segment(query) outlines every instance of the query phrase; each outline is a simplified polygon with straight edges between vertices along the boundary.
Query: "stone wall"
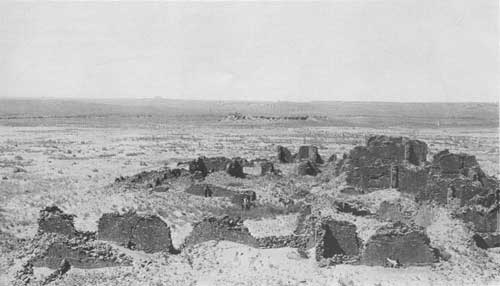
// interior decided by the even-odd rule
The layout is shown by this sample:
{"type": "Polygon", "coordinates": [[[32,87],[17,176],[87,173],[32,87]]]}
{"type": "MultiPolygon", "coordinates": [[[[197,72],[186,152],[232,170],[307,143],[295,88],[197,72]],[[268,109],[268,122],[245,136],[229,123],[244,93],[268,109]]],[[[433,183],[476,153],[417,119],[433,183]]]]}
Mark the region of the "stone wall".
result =
{"type": "Polygon", "coordinates": [[[214,240],[218,241],[225,240],[243,244],[255,247],[259,246],[257,239],[252,236],[247,228],[243,225],[243,221],[238,217],[232,217],[227,216],[219,218],[213,217],[206,218],[202,221],[194,224],[192,232],[186,239],[184,245],[187,246],[198,244],[207,241],[214,240]]]}
{"type": "Polygon", "coordinates": [[[428,265],[438,261],[435,252],[429,245],[430,242],[422,227],[410,226],[397,222],[381,228],[368,240],[361,256],[361,263],[365,265],[378,265],[385,266],[387,258],[399,261],[403,266],[418,265],[428,265]]]}
{"type": "Polygon", "coordinates": [[[66,214],[60,209],[56,206],[52,206],[44,208],[40,211],[40,215],[38,221],[38,233],[57,233],[68,236],[75,236],[77,233],[74,226],[74,215],[66,214]]]}
{"type": "Polygon", "coordinates": [[[115,213],[105,214],[99,219],[97,236],[99,240],[111,241],[132,249],[141,250],[149,253],[163,251],[174,252],[171,237],[170,229],[166,223],[157,216],[149,215],[139,215],[133,212],[129,212],[122,215],[115,213]]]}

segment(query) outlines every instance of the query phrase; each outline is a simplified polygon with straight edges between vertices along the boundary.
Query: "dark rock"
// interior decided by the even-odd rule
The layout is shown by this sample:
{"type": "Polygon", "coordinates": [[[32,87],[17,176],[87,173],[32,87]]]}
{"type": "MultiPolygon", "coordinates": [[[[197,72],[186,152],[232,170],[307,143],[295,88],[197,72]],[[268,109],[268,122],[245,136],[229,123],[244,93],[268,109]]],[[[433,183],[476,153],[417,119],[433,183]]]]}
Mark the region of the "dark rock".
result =
{"type": "Polygon", "coordinates": [[[228,174],[234,177],[240,178],[244,178],[245,176],[242,165],[236,160],[232,160],[228,165],[226,171],[228,174]]]}
{"type": "Polygon", "coordinates": [[[306,146],[300,146],[299,150],[295,158],[299,161],[307,160],[318,164],[323,164],[324,162],[318,152],[318,148],[315,146],[310,145],[306,146]]]}
{"type": "Polygon", "coordinates": [[[368,240],[361,256],[361,263],[367,265],[378,265],[385,266],[387,258],[399,261],[403,266],[416,265],[428,265],[437,261],[436,254],[430,246],[430,240],[424,232],[423,228],[413,225],[411,226],[398,222],[382,227],[368,240]]]}
{"type": "Polygon", "coordinates": [[[291,163],[293,162],[293,158],[291,152],[287,148],[282,146],[278,146],[277,149],[277,158],[280,163],[291,163]]]}
{"type": "Polygon", "coordinates": [[[66,214],[60,209],[56,206],[51,206],[45,208],[40,211],[40,216],[38,220],[38,233],[57,233],[71,237],[77,234],[74,225],[74,215],[66,214]]]}
{"type": "Polygon", "coordinates": [[[298,175],[303,176],[307,175],[314,176],[321,172],[317,166],[316,165],[316,164],[310,161],[302,161],[298,166],[298,175]]]}

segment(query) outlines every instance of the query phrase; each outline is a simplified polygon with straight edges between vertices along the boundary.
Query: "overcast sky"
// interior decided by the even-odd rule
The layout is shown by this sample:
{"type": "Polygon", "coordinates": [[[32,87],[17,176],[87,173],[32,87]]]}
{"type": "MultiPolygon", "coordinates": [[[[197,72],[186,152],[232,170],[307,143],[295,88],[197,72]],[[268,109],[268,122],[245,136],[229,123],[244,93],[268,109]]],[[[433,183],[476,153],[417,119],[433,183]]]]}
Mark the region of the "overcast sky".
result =
{"type": "Polygon", "coordinates": [[[410,101],[499,101],[499,39],[498,0],[430,1],[373,1],[341,1],[306,3],[48,3],[0,3],[0,97],[52,97],[73,98],[156,97],[193,99],[276,100],[308,101],[313,100],[410,101]]]}

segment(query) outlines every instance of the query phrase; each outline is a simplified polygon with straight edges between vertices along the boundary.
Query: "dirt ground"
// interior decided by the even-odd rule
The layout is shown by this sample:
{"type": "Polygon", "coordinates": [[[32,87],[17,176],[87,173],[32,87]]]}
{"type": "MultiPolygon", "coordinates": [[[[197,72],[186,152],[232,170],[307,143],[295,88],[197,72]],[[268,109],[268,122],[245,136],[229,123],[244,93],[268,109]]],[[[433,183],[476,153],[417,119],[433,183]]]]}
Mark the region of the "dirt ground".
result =
{"type": "MultiPolygon", "coordinates": [[[[430,149],[429,156],[443,149],[475,155],[483,170],[490,175],[499,175],[499,156],[498,129],[411,129],[397,128],[387,129],[324,127],[300,127],[221,123],[164,124],[119,128],[90,128],[81,123],[64,126],[38,126],[22,127],[0,126],[0,242],[0,285],[9,285],[20,262],[8,242],[16,238],[30,238],[36,234],[39,210],[49,205],[57,205],[66,212],[76,215],[75,222],[77,230],[96,231],[98,218],[104,213],[131,209],[158,215],[171,226],[174,245],[179,246],[192,229],[191,225],[211,209],[227,205],[225,199],[209,201],[186,195],[180,186],[164,193],[119,188],[112,184],[116,177],[132,175],[145,170],[153,170],[200,156],[237,156],[250,159],[274,156],[277,144],[289,147],[295,152],[302,143],[317,145],[324,159],[333,154],[340,156],[356,145],[363,144],[369,134],[404,135],[426,141],[430,149]]],[[[135,257],[133,266],[104,268],[91,270],[73,269],[61,280],[54,281],[52,285],[372,285],[500,285],[500,251],[496,249],[485,250],[469,249],[467,230],[444,210],[435,208],[427,230],[433,244],[447,248],[452,255],[451,259],[431,266],[396,269],[351,265],[319,267],[314,258],[302,259],[294,248],[257,249],[229,242],[207,242],[196,246],[179,255],[168,256],[122,250],[135,257]]],[[[262,219],[249,219],[246,224],[256,237],[271,235],[287,235],[293,231],[297,218],[295,214],[284,214],[262,219]]],[[[278,189],[272,181],[263,179],[250,180],[221,178],[214,175],[206,180],[232,182],[235,186],[254,190],[265,200],[273,201],[272,192],[278,189]]],[[[359,230],[368,233],[374,229],[360,218],[355,218],[359,230]]],[[[336,186],[321,187],[306,184],[312,193],[322,194],[336,186]]],[[[287,174],[289,166],[277,166],[287,174]]],[[[35,269],[42,276],[45,269],[35,269]]],[[[256,172],[249,167],[247,173],[256,172]]],[[[379,199],[375,193],[372,199],[379,199]]]]}

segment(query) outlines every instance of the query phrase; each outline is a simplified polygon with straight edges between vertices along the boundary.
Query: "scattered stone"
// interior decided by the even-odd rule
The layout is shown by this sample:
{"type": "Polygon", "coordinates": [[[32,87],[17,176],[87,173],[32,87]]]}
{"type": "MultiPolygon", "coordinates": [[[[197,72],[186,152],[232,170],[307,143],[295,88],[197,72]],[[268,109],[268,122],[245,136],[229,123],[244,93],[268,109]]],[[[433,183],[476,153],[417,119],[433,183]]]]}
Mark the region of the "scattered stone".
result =
{"type": "Polygon", "coordinates": [[[310,161],[302,161],[298,166],[298,175],[303,176],[307,175],[314,176],[321,172],[317,166],[316,165],[316,164],[310,161]]]}
{"type": "Polygon", "coordinates": [[[70,263],[66,259],[62,259],[60,266],[56,269],[56,271],[50,274],[42,283],[42,285],[46,285],[49,284],[57,279],[58,279],[69,271],[71,267],[70,263]]]}
{"type": "Polygon", "coordinates": [[[194,184],[187,188],[186,191],[187,193],[199,196],[210,197],[232,197],[234,194],[234,192],[228,189],[218,186],[211,184],[202,183],[200,184],[194,184]]]}

